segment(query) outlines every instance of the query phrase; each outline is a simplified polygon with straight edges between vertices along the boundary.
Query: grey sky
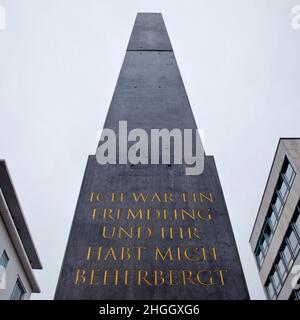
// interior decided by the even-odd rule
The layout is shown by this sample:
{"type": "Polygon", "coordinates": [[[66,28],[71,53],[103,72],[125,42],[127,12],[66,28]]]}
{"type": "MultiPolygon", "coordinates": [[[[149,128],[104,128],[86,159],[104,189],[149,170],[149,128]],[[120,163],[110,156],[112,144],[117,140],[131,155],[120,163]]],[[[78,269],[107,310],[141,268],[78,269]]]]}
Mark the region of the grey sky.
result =
{"type": "Polygon", "coordinates": [[[291,29],[291,10],[300,0],[196,0],[174,1],[112,0],[108,1],[92,0],[0,0],[0,5],[5,5],[7,30],[0,30],[0,157],[6,159],[20,200],[44,267],[43,271],[35,272],[43,292],[39,295],[33,295],[34,299],[53,299],[54,292],[88,155],[95,153],[97,142],[96,138],[102,128],[125,52],[137,11],[162,12],[198,126],[205,131],[204,147],[207,153],[215,156],[250,293],[253,299],[264,298],[253,257],[248,242],[279,137],[284,136],[299,136],[300,66],[300,30],[291,29]]]}

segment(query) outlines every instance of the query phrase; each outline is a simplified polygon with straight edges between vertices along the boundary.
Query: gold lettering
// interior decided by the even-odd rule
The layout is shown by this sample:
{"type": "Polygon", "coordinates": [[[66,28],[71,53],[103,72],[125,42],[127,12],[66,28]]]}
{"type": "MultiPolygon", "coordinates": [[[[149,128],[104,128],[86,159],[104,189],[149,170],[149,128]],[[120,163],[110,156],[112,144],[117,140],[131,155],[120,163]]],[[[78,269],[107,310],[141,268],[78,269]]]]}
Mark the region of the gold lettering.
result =
{"type": "Polygon", "coordinates": [[[204,202],[204,198],[205,199],[211,203],[213,203],[213,197],[212,193],[209,193],[209,196],[206,195],[202,193],[199,194],[200,198],[200,202],[202,203],[204,202]]]}
{"type": "Polygon", "coordinates": [[[193,285],[196,285],[196,283],[193,283],[195,282],[191,279],[192,275],[192,272],[189,270],[182,270],[182,276],[183,286],[186,286],[187,280],[193,285]],[[188,272],[188,276],[187,277],[186,272],[188,272]]]}
{"type": "Polygon", "coordinates": [[[159,248],[156,248],[155,253],[155,258],[156,262],[158,260],[158,256],[160,257],[162,261],[166,260],[168,256],[170,261],[173,261],[173,257],[172,252],[170,246],[165,253],[165,254],[162,253],[159,248]]]}
{"type": "Polygon", "coordinates": [[[114,275],[108,275],[108,270],[104,270],[103,285],[107,285],[107,279],[108,277],[112,277],[114,280],[114,285],[117,286],[118,284],[119,270],[115,270],[114,273],[114,275]]]}
{"type": "MultiPolygon", "coordinates": [[[[98,285],[98,282],[94,282],[95,272],[95,270],[93,269],[91,270],[90,285],[98,285]]],[[[98,272],[101,270],[97,269],[96,272],[98,272]]]]}
{"type": "Polygon", "coordinates": [[[85,278],[86,271],[83,269],[77,269],[75,280],[75,285],[78,285],[79,283],[84,284],[86,281],[86,276],[85,278]]]}
{"type": "Polygon", "coordinates": [[[137,195],[134,191],[134,193],[132,193],[134,199],[136,203],[139,202],[139,201],[141,198],[143,203],[145,203],[147,200],[149,196],[149,193],[145,194],[147,195],[145,197],[144,194],[142,192],[137,195]]]}
{"type": "Polygon", "coordinates": [[[122,237],[122,233],[128,237],[128,238],[132,239],[133,237],[133,229],[134,228],[130,227],[129,228],[130,231],[125,230],[123,227],[119,227],[119,236],[120,240],[122,237]]]}
{"type": "Polygon", "coordinates": [[[211,275],[211,271],[207,270],[201,270],[197,272],[196,277],[196,278],[199,283],[199,284],[204,285],[206,286],[214,284],[213,283],[212,277],[211,275]],[[208,282],[205,282],[201,277],[201,275],[204,273],[209,275],[208,280],[208,282]]]}
{"type": "Polygon", "coordinates": [[[138,286],[141,286],[142,280],[149,286],[153,286],[152,285],[147,278],[148,274],[148,272],[144,270],[138,270],[138,286]],[[143,272],[143,276],[142,274],[143,272]]]}
{"type": "Polygon", "coordinates": [[[165,283],[165,281],[163,271],[159,270],[154,270],[154,285],[161,285],[165,283]],[[159,280],[161,281],[159,283],[158,279],[159,280]],[[159,276],[159,279],[158,278],[159,276]]]}
{"type": "Polygon", "coordinates": [[[104,258],[104,262],[105,261],[111,256],[114,261],[115,261],[117,260],[114,249],[112,248],[114,247],[110,247],[107,253],[104,258]]]}
{"type": "Polygon", "coordinates": [[[143,214],[142,209],[139,209],[135,214],[129,207],[128,212],[127,219],[131,218],[130,217],[130,216],[135,220],[139,215],[139,217],[142,221],[143,217],[143,214]]]}
{"type": "MultiPolygon", "coordinates": [[[[92,253],[92,248],[90,245],[88,248],[87,256],[86,260],[89,261],[92,253]]],[[[102,248],[103,247],[99,246],[97,252],[97,260],[99,261],[101,258],[102,248]]]]}

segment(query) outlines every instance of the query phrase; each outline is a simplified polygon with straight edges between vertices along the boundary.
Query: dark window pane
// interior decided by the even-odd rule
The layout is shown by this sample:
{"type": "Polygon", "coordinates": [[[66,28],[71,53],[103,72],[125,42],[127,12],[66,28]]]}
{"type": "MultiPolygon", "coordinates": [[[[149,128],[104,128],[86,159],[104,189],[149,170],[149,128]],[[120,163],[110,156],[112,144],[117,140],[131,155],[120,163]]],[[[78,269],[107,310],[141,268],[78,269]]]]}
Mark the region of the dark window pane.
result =
{"type": "Polygon", "coordinates": [[[261,245],[262,250],[265,255],[268,248],[268,241],[266,237],[266,234],[263,238],[261,245]]]}
{"type": "Polygon", "coordinates": [[[296,213],[297,211],[295,221],[294,223],[295,229],[297,232],[300,238],[300,215],[298,210],[297,208],[296,213]]]}
{"type": "Polygon", "coordinates": [[[282,259],[280,259],[277,264],[277,269],[280,277],[283,282],[287,273],[286,272],[286,270],[285,265],[282,259]]]}
{"type": "Polygon", "coordinates": [[[291,297],[290,295],[289,300],[298,300],[296,295],[294,291],[291,293],[291,297]]]}
{"type": "Polygon", "coordinates": [[[20,280],[18,279],[15,285],[11,298],[11,300],[22,300],[23,296],[25,293],[25,291],[22,284],[20,280]]]}
{"type": "Polygon", "coordinates": [[[276,198],[274,200],[273,204],[275,209],[278,216],[280,216],[282,209],[282,203],[279,197],[277,195],[276,198]]]}
{"type": "Polygon", "coordinates": [[[279,275],[277,271],[275,270],[272,275],[272,281],[275,289],[277,293],[279,292],[281,285],[281,283],[279,275]]]}
{"type": "Polygon", "coordinates": [[[281,177],[281,179],[278,186],[278,190],[283,200],[285,201],[288,194],[288,188],[284,180],[281,177]]]}
{"type": "Polygon", "coordinates": [[[296,298],[296,300],[300,300],[300,288],[296,290],[294,290],[296,298]]]}
{"type": "Polygon", "coordinates": [[[269,218],[270,225],[272,226],[273,230],[274,230],[277,224],[277,218],[275,213],[274,210],[272,210],[269,218]]]}
{"type": "Polygon", "coordinates": [[[260,249],[256,251],[256,256],[257,262],[259,266],[260,267],[261,267],[264,259],[264,256],[261,250],[260,249]]]}
{"type": "Polygon", "coordinates": [[[269,298],[269,299],[273,299],[275,296],[275,291],[273,286],[271,282],[269,282],[266,287],[269,298]]]}
{"type": "Polygon", "coordinates": [[[4,250],[3,252],[0,259],[0,266],[3,266],[1,267],[6,268],[9,260],[8,256],[4,250]]]}
{"type": "Polygon", "coordinates": [[[286,264],[288,267],[289,268],[290,268],[293,262],[292,260],[292,256],[290,251],[287,245],[288,244],[285,244],[282,251],[282,254],[285,260],[286,264]]]}
{"type": "Polygon", "coordinates": [[[292,230],[291,230],[289,235],[288,236],[288,240],[291,250],[294,255],[296,255],[300,246],[298,239],[294,231],[292,230]]]}
{"type": "Polygon", "coordinates": [[[294,171],[291,165],[289,163],[284,174],[286,179],[289,184],[290,186],[295,173],[294,172],[294,171]]]}

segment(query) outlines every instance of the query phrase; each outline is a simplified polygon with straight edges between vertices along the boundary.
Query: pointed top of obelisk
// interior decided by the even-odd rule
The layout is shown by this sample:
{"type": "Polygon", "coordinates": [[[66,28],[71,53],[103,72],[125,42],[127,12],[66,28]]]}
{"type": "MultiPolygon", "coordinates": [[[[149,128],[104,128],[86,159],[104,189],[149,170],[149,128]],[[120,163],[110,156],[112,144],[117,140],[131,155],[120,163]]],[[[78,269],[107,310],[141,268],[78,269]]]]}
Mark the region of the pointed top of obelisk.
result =
{"type": "Polygon", "coordinates": [[[138,13],[136,18],[129,42],[127,49],[127,51],[173,51],[171,43],[164,23],[163,18],[161,13],[138,13]]]}

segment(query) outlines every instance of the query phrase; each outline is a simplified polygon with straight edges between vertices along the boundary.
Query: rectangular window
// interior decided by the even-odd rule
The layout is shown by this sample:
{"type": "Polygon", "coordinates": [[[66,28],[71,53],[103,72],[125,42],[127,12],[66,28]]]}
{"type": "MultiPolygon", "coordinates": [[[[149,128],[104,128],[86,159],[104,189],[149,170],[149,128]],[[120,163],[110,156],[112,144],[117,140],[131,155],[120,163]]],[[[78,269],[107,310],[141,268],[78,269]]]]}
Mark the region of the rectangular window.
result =
{"type": "Polygon", "coordinates": [[[287,158],[286,157],[283,165],[282,172],[282,173],[285,179],[289,186],[291,186],[294,178],[295,176],[295,172],[292,167],[287,158]]]}
{"type": "Polygon", "coordinates": [[[269,299],[273,300],[276,297],[274,288],[272,282],[271,283],[270,279],[266,285],[266,288],[269,299]]]}
{"type": "Polygon", "coordinates": [[[281,178],[278,183],[277,188],[278,191],[284,202],[285,202],[288,194],[288,188],[285,181],[281,178]]]}
{"type": "Polygon", "coordinates": [[[18,278],[15,285],[14,289],[12,293],[11,300],[22,300],[23,297],[25,293],[26,292],[22,283],[20,279],[18,278]]]}
{"type": "Polygon", "coordinates": [[[296,256],[300,247],[300,244],[298,238],[293,230],[290,229],[287,236],[287,240],[292,253],[294,257],[296,256]]]}
{"type": "Polygon", "coordinates": [[[284,281],[287,274],[287,270],[286,269],[285,264],[282,258],[279,258],[278,262],[277,263],[277,267],[278,273],[280,277],[282,283],[284,281]]]}
{"type": "Polygon", "coordinates": [[[257,247],[257,248],[255,252],[256,259],[259,267],[261,267],[264,259],[264,256],[262,252],[260,247],[257,247]]]}
{"type": "Polygon", "coordinates": [[[4,278],[5,272],[5,271],[7,267],[9,260],[9,258],[5,250],[4,250],[0,258],[0,283],[1,285],[4,278]]]}
{"type": "Polygon", "coordinates": [[[278,219],[277,221],[277,217],[276,214],[274,210],[271,210],[269,216],[269,222],[273,230],[275,230],[277,223],[278,219]]]}
{"type": "Polygon", "coordinates": [[[274,208],[278,217],[282,216],[281,215],[281,214],[283,207],[280,197],[277,195],[276,195],[273,200],[272,205],[273,203],[273,208],[274,208]]]}
{"type": "Polygon", "coordinates": [[[293,262],[293,258],[288,245],[285,243],[282,250],[282,255],[288,268],[290,268],[293,262]]]}
{"type": "Polygon", "coordinates": [[[296,289],[298,290],[293,290],[291,295],[289,299],[290,300],[300,300],[300,289],[296,289]]]}
{"type": "Polygon", "coordinates": [[[7,254],[5,250],[4,250],[0,259],[0,266],[2,266],[5,270],[9,261],[8,255],[7,254]]]}
{"type": "Polygon", "coordinates": [[[294,290],[295,294],[295,295],[297,298],[297,300],[300,300],[300,288],[296,290],[294,290]]]}
{"type": "Polygon", "coordinates": [[[293,224],[296,232],[297,232],[299,238],[300,236],[300,216],[299,207],[297,207],[296,210],[295,215],[293,220],[293,224]]]}
{"type": "Polygon", "coordinates": [[[271,276],[272,282],[275,290],[278,295],[279,292],[281,287],[281,283],[279,275],[277,271],[278,270],[274,270],[272,275],[271,276]]]}
{"type": "Polygon", "coordinates": [[[268,248],[268,241],[265,235],[264,235],[262,240],[261,247],[263,253],[265,256],[268,248]]]}

